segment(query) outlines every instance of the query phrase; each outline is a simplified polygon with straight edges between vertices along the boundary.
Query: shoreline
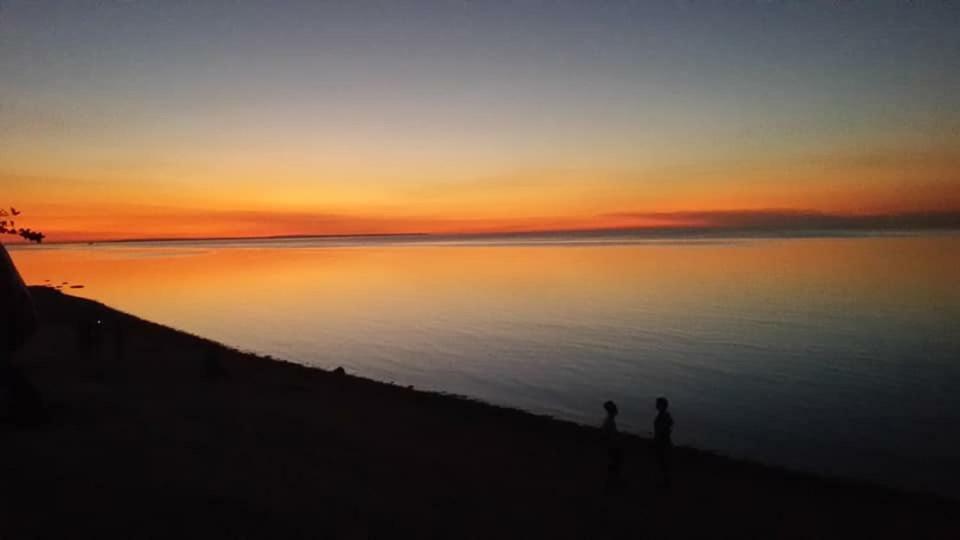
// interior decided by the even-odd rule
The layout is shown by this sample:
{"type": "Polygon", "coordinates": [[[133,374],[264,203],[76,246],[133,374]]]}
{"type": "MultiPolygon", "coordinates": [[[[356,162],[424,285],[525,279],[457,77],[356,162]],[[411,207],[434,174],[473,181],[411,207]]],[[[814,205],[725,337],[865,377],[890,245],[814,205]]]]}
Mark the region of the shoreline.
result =
{"type": "Polygon", "coordinates": [[[2,467],[6,488],[0,498],[0,537],[70,536],[131,537],[205,536],[210,537],[525,537],[584,538],[613,536],[675,538],[724,535],[738,537],[946,537],[960,535],[960,502],[936,495],[907,492],[850,479],[825,477],[727,457],[691,448],[676,448],[676,486],[667,494],[656,489],[654,462],[647,438],[625,435],[627,461],[624,488],[614,495],[602,493],[607,458],[596,428],[448,394],[423,391],[245,353],[47,288],[32,287],[41,318],[41,329],[17,360],[45,396],[53,419],[48,426],[22,431],[0,423],[0,445],[9,456],[2,467]],[[104,320],[104,341],[97,361],[77,352],[77,323],[96,318],[104,320]],[[210,351],[225,376],[211,376],[210,351]]]}

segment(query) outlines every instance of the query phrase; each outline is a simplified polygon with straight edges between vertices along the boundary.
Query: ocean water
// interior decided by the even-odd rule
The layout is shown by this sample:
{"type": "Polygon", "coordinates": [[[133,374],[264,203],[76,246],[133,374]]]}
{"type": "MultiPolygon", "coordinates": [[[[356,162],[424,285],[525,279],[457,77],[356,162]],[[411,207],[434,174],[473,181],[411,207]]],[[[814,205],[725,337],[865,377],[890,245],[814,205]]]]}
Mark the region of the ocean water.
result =
{"type": "Polygon", "coordinates": [[[375,379],[463,395],[588,424],[601,422],[603,400],[619,403],[621,427],[643,435],[651,431],[656,396],[668,396],[676,422],[675,441],[726,454],[814,472],[872,480],[884,484],[960,496],[960,233],[913,235],[814,234],[792,237],[721,237],[598,235],[495,238],[368,238],[134,243],[17,247],[10,252],[30,284],[67,283],[65,290],[149,319],[247,350],[322,368],[338,367],[375,379]]]}

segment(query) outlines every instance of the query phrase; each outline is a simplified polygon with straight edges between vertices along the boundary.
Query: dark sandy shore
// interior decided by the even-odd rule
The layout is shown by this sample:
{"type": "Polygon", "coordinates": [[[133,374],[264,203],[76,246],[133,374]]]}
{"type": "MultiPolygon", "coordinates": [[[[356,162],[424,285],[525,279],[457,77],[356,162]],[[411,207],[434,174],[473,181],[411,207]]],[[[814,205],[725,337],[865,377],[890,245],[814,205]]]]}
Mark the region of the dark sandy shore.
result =
{"type": "Polygon", "coordinates": [[[627,485],[619,495],[603,494],[606,455],[596,429],[438,394],[427,393],[243,354],[49,289],[34,289],[43,328],[17,359],[45,395],[52,418],[48,426],[26,429],[0,423],[0,539],[39,538],[790,538],[960,538],[960,502],[800,474],[719,457],[690,449],[678,449],[675,487],[670,493],[658,492],[648,440],[630,438],[627,443],[627,485]],[[77,352],[77,323],[98,318],[105,322],[104,344],[100,361],[77,352]],[[205,377],[205,353],[216,346],[228,379],[205,377]],[[124,328],[123,357],[117,357],[113,328],[124,328]]]}

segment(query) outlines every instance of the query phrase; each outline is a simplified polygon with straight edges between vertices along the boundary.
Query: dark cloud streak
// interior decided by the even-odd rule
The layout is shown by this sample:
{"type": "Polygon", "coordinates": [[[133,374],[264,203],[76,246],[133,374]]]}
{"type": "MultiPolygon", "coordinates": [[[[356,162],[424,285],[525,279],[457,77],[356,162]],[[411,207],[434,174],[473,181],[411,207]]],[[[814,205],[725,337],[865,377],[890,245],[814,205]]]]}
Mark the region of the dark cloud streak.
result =
{"type": "Polygon", "coordinates": [[[879,214],[845,214],[827,213],[811,210],[761,209],[757,210],[700,211],[678,212],[645,212],[605,214],[605,218],[632,219],[656,226],[673,227],[696,227],[726,229],[771,230],[821,230],[846,229],[859,230],[872,229],[887,230],[910,229],[960,229],[960,210],[879,214]]]}

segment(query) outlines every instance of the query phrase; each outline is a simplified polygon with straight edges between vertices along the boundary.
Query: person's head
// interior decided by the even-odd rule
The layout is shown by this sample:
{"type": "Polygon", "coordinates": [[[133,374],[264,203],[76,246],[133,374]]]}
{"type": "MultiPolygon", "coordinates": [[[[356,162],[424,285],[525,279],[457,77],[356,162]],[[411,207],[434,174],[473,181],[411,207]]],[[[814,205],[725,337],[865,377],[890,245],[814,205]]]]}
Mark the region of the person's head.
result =
{"type": "Polygon", "coordinates": [[[656,400],[656,409],[661,412],[667,411],[669,404],[667,398],[663,397],[658,397],[656,400]]]}
{"type": "Polygon", "coordinates": [[[611,401],[606,401],[603,406],[609,416],[614,417],[618,415],[618,409],[615,403],[611,401]]]}

